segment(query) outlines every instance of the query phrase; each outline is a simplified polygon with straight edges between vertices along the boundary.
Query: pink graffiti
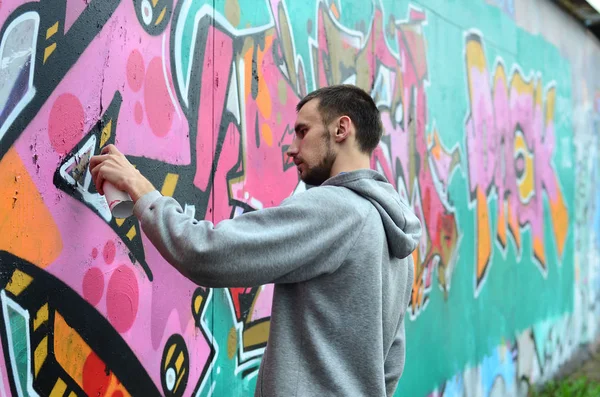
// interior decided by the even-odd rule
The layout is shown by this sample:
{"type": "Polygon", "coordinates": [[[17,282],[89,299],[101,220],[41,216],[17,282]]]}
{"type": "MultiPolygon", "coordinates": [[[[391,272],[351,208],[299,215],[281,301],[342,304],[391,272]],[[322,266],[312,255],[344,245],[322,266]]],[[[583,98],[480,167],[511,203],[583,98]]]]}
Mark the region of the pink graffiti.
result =
{"type": "Polygon", "coordinates": [[[476,279],[478,287],[486,274],[491,254],[490,219],[487,197],[494,191],[499,199],[497,240],[506,248],[507,242],[507,225],[519,250],[522,244],[521,229],[527,225],[531,229],[533,253],[542,270],[546,269],[546,250],[544,243],[544,217],[543,190],[548,195],[558,255],[562,256],[568,227],[568,213],[556,174],[551,163],[555,143],[554,132],[554,119],[556,92],[552,82],[543,89],[541,80],[536,74],[525,78],[517,67],[509,77],[502,63],[496,64],[493,76],[488,72],[481,38],[476,34],[469,34],[466,43],[466,58],[470,104],[470,113],[466,123],[466,141],[471,199],[476,203],[478,221],[477,266],[476,279]]]}

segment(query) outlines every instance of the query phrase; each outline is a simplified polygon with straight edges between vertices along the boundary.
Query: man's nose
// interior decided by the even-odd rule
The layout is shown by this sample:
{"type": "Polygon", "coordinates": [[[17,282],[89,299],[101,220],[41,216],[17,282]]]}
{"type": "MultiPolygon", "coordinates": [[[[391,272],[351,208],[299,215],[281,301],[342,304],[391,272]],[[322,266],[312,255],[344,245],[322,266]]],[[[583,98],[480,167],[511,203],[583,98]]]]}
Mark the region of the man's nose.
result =
{"type": "Polygon", "coordinates": [[[297,139],[295,136],[291,144],[288,148],[287,150],[287,154],[289,157],[293,157],[297,155],[298,154],[298,150],[297,139]]]}

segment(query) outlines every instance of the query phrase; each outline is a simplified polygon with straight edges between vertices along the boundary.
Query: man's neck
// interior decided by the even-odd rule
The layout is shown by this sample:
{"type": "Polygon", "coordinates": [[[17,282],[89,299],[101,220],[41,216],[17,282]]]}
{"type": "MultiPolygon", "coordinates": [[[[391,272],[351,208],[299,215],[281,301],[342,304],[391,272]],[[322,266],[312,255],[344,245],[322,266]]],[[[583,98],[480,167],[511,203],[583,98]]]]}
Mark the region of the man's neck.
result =
{"type": "Polygon", "coordinates": [[[366,155],[358,155],[350,157],[350,158],[343,156],[338,155],[332,167],[330,177],[337,175],[344,172],[349,172],[361,169],[370,169],[370,158],[366,155]]]}

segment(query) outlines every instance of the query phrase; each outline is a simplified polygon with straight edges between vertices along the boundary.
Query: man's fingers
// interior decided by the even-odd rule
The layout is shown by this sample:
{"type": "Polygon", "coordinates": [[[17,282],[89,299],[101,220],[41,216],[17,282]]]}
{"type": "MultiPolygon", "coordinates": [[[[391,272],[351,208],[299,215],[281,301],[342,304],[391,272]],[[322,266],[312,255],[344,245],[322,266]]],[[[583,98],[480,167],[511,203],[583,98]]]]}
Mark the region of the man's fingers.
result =
{"type": "Polygon", "coordinates": [[[114,144],[110,144],[106,146],[101,150],[101,154],[118,154],[120,153],[114,144]]]}
{"type": "Polygon", "coordinates": [[[97,156],[92,156],[90,160],[89,165],[90,170],[91,170],[97,166],[106,159],[106,156],[104,155],[95,155],[97,156]]]}
{"type": "Polygon", "coordinates": [[[93,168],[91,172],[92,172],[92,177],[97,191],[102,195],[104,195],[103,188],[102,190],[103,179],[101,171],[100,173],[103,164],[99,164],[99,165],[93,168]]]}

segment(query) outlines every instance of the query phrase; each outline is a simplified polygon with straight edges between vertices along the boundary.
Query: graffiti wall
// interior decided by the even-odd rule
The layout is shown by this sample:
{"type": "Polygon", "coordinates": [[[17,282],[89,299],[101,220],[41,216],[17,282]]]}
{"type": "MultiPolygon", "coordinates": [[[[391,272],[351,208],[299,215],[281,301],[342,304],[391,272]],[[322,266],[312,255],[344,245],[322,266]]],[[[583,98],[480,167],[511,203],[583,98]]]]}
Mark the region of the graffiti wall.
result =
{"type": "Polygon", "coordinates": [[[415,276],[407,326],[407,366],[398,388],[398,396],[522,395],[532,383],[547,380],[580,344],[595,338],[600,295],[600,178],[597,168],[600,145],[600,83],[583,99],[574,94],[571,58],[542,37],[517,26],[515,1],[480,0],[476,2],[317,0],[294,2],[287,0],[3,0],[0,9],[0,396],[252,396],[259,366],[268,338],[273,290],[271,284],[255,288],[210,289],[190,283],[162,259],[133,218],[115,219],[92,183],[88,160],[108,144],[116,144],[161,193],[176,198],[191,217],[218,222],[247,212],[278,205],[284,198],[305,189],[285,151],[292,142],[296,103],[311,90],[333,84],[352,83],[370,92],[381,111],[385,133],[370,165],[385,175],[420,218],[425,230],[414,254],[415,276]]]}

